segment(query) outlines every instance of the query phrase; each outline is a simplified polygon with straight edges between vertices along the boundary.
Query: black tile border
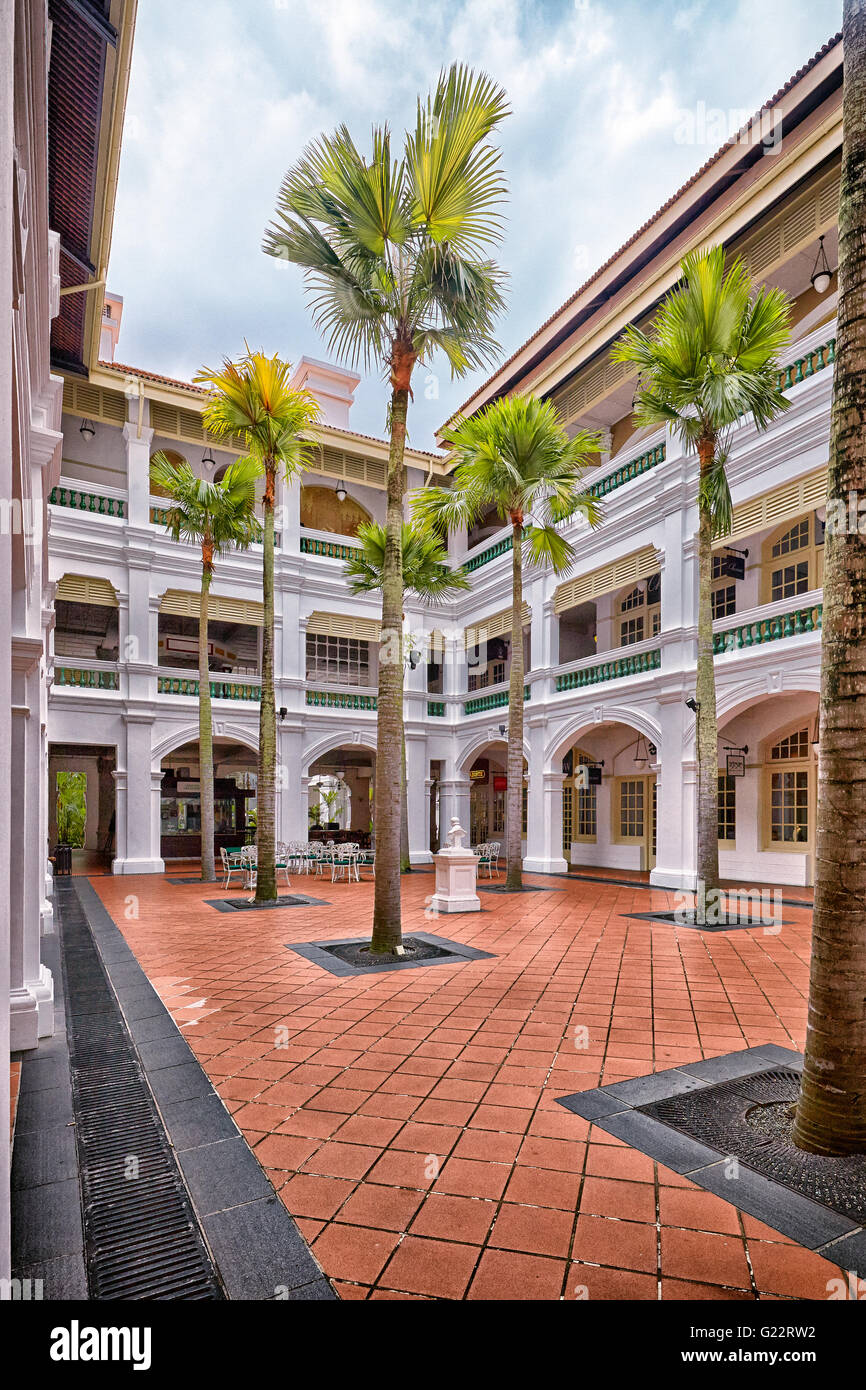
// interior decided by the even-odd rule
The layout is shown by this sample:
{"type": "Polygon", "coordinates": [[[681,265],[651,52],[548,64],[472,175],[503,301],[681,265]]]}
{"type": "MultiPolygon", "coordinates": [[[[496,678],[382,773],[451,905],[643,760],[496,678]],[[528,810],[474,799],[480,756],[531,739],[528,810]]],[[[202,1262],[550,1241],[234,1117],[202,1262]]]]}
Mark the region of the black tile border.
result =
{"type": "Polygon", "coordinates": [[[326,970],[330,974],[341,977],[369,976],[389,971],[398,971],[496,958],[493,953],[487,952],[433,934],[412,930],[411,936],[447,951],[448,955],[414,961],[410,960],[384,963],[376,966],[355,966],[329,953],[325,947],[361,944],[368,938],[351,937],[335,940],[294,943],[285,943],[286,948],[326,970]]]}
{"type": "Polygon", "coordinates": [[[504,884],[486,884],[477,883],[477,892],[489,892],[505,894],[516,894],[534,892],[553,892],[560,893],[566,890],[555,887],[549,887],[542,885],[532,885],[524,884],[521,888],[513,889],[509,888],[504,884]]]}
{"type": "Polygon", "coordinates": [[[223,913],[267,911],[283,909],[290,910],[300,907],[317,906],[331,906],[332,904],[326,901],[300,894],[290,893],[278,898],[275,902],[260,904],[247,903],[241,906],[239,899],[204,900],[206,904],[223,913]]]}
{"type": "Polygon", "coordinates": [[[866,1228],[740,1163],[736,1178],[727,1176],[726,1167],[730,1156],[707,1146],[640,1111],[639,1106],[781,1065],[802,1070],[802,1054],[775,1044],[768,1044],[577,1093],[555,1098],[561,1106],[750,1215],[804,1247],[818,1253],[839,1266],[866,1278],[866,1228]]]}
{"type": "MultiPolygon", "coordinates": [[[[564,874],[558,872],[549,876],[564,878],[572,881],[587,882],[651,891],[675,893],[693,893],[694,890],[671,887],[647,882],[627,879],[618,879],[597,875],[572,872],[564,874]]],[[[783,906],[813,910],[815,902],[796,899],[787,899],[783,897],[778,902],[783,906]]],[[[731,893],[746,891],[745,885],[729,884],[723,886],[722,891],[731,893]]],[[[774,890],[782,885],[759,885],[774,890]]]]}
{"type": "Polygon", "coordinates": [[[781,927],[796,925],[789,921],[781,921],[770,923],[757,922],[702,924],[691,922],[674,920],[674,912],[660,910],[656,912],[634,913],[621,914],[630,920],[642,920],[680,929],[711,933],[724,933],[734,931],[761,930],[769,934],[776,934],[781,927]]]}
{"type": "Polygon", "coordinates": [[[163,1005],[92,885],[81,877],[73,884],[132,1038],[163,1123],[182,1170],[190,1198],[228,1299],[255,1300],[291,1299],[336,1300],[336,1294],[265,1173],[179,1029],[163,1005]]]}

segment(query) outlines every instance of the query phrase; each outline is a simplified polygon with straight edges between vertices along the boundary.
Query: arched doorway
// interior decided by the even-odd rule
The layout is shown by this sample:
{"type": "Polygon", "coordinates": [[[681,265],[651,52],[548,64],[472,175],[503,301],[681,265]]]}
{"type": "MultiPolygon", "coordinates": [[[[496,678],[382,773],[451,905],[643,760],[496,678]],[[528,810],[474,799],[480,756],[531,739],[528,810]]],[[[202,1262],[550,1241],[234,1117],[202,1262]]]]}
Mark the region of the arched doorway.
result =
{"type": "Polygon", "coordinates": [[[658,749],[645,733],[624,722],[614,721],[597,723],[570,736],[559,749],[554,760],[562,770],[562,854],[569,866],[586,867],[592,866],[636,872],[650,871],[655,865],[658,827],[658,749]]]}
{"type": "MultiPolygon", "coordinates": [[[[163,757],[161,764],[162,774],[160,827],[161,857],[166,861],[198,858],[201,853],[201,786],[198,740],[190,741],[163,757]]],[[[220,848],[232,849],[252,841],[255,831],[257,757],[255,752],[231,738],[218,737],[214,739],[214,787],[215,821],[214,849],[218,858],[220,848]]]]}
{"type": "MultiPolygon", "coordinates": [[[[507,768],[507,746],[504,740],[487,744],[465,764],[469,780],[469,813],[470,843],[474,845],[496,840],[505,841],[508,783],[507,768]]],[[[523,765],[524,770],[521,824],[522,840],[525,841],[527,832],[528,766],[524,756],[523,765]]]]}
{"type": "Polygon", "coordinates": [[[63,843],[71,845],[73,870],[81,872],[108,871],[116,852],[115,816],[116,794],[115,788],[116,750],[113,746],[83,744],[51,743],[48,750],[48,833],[51,847],[63,843]]]}
{"type": "Polygon", "coordinates": [[[374,823],[375,756],[373,751],[357,745],[342,745],[321,753],[310,763],[307,782],[309,835],[311,840],[326,839],[357,841],[362,847],[368,847],[373,843],[374,823]]]}

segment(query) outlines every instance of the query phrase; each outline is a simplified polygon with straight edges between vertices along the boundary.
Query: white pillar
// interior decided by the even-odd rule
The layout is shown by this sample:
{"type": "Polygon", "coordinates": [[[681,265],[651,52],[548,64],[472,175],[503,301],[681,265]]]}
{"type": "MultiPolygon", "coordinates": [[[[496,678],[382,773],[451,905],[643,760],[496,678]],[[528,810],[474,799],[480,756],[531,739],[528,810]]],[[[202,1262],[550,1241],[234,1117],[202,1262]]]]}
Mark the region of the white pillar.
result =
{"type": "Polygon", "coordinates": [[[565,778],[561,772],[530,773],[528,796],[527,842],[523,871],[535,873],[568,873],[568,864],[562,853],[562,790],[565,778]]]}
{"type": "Polygon", "coordinates": [[[408,733],[406,741],[407,771],[407,795],[410,860],[411,864],[428,864],[432,862],[432,855],[429,848],[429,765],[426,736],[422,733],[408,733]]]}
{"type": "Polygon", "coordinates": [[[696,775],[694,759],[684,759],[684,742],[688,722],[693,720],[686,708],[682,691],[676,691],[659,700],[659,715],[662,732],[658,750],[657,799],[656,865],[650,874],[650,882],[664,887],[689,889],[695,886],[696,845],[695,840],[696,775]]]}
{"type": "Polygon", "coordinates": [[[127,710],[123,716],[126,732],[125,767],[117,770],[115,777],[117,799],[116,812],[116,856],[112,867],[114,874],[156,873],[164,871],[165,866],[160,851],[160,804],[162,772],[152,770],[151,738],[154,721],[152,715],[127,710]]]}
{"type": "Polygon", "coordinates": [[[150,492],[149,471],[153,431],[143,426],[140,433],[137,422],[127,422],[122,429],[126,447],[127,469],[127,517],[131,526],[147,527],[150,522],[150,492]]]}

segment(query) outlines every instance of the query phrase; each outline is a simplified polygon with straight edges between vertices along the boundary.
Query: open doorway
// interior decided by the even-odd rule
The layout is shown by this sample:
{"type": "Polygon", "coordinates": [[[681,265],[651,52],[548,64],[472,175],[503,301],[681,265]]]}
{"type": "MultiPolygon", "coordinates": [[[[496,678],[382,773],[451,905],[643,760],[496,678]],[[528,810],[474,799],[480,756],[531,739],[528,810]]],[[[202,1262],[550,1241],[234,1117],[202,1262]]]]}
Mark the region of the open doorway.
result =
{"type": "Polygon", "coordinates": [[[71,847],[72,873],[110,873],[116,850],[115,785],[116,749],[112,746],[65,744],[49,744],[48,756],[49,800],[49,850],[53,856],[58,844],[71,847]]]}

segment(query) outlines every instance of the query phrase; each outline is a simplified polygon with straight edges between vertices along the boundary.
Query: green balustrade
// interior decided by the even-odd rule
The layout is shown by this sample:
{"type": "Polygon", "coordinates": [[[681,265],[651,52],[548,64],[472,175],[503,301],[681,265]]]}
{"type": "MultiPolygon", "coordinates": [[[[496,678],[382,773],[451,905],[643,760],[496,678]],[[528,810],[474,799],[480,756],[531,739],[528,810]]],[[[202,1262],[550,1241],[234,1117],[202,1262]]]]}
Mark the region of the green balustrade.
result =
{"type": "MultiPolygon", "coordinates": [[[[261,687],[228,681],[210,681],[209,686],[211,698],[218,699],[259,702],[261,697],[261,687]]],[[[199,691],[199,679],[177,677],[157,676],[157,689],[159,694],[165,694],[198,697],[199,691]]]]}
{"type": "Polygon", "coordinates": [[[427,714],[431,717],[444,717],[446,713],[446,706],[444,702],[428,701],[427,708],[427,714]]]}
{"type": "Polygon", "coordinates": [[[661,649],[653,650],[622,656],[588,667],[582,667],[563,673],[556,677],[555,688],[557,692],[579,689],[608,681],[650,672],[659,669],[661,664],[661,649]]]}
{"type": "Polygon", "coordinates": [[[342,560],[346,560],[363,553],[359,548],[341,543],[326,541],[302,535],[300,539],[300,549],[301,553],[342,560]]]}
{"type": "Polygon", "coordinates": [[[318,708],[332,708],[362,710],[374,712],[377,710],[377,699],[375,695],[362,695],[357,693],[332,691],[306,690],[306,702],[307,706],[318,708]]]}
{"type": "Polygon", "coordinates": [[[58,485],[52,489],[48,501],[53,505],[74,509],[103,516],[108,516],[123,519],[125,515],[125,502],[121,499],[108,497],[98,493],[58,485]]]}
{"type": "Polygon", "coordinates": [[[640,456],[621,466],[592,485],[588,491],[594,498],[599,499],[664,462],[666,455],[666,444],[662,442],[640,456]]]}
{"type": "Polygon", "coordinates": [[[793,610],[784,614],[747,623],[713,634],[713,654],[745,649],[792,636],[822,630],[822,604],[793,610]]]}
{"type": "Polygon", "coordinates": [[[62,666],[54,668],[54,687],[71,687],[92,689],[119,690],[119,677],[117,671],[105,671],[86,668],[75,668],[62,666]]]}
{"type": "Polygon", "coordinates": [[[836,338],[832,338],[826,343],[813,348],[801,358],[797,359],[780,370],[778,377],[779,389],[784,392],[796,384],[832,365],[835,361],[836,338]]]}
{"type": "MultiPolygon", "coordinates": [[[[501,691],[485,696],[472,698],[464,702],[464,711],[467,715],[508,706],[509,702],[509,691],[501,691]]],[[[531,687],[524,686],[524,701],[528,702],[531,698],[531,687]]]]}

